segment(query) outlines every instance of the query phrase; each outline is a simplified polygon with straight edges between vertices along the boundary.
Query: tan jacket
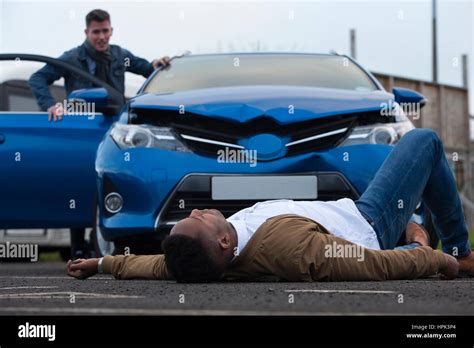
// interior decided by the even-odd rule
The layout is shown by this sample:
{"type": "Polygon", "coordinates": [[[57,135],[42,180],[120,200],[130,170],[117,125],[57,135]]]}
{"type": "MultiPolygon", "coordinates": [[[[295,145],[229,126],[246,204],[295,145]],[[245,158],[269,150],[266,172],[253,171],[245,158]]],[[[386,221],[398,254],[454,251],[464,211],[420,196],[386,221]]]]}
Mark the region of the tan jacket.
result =
{"type": "MultiPolygon", "coordinates": [[[[309,218],[291,214],[285,214],[270,218],[259,227],[240,254],[236,257],[225,273],[224,278],[228,280],[249,280],[271,276],[290,281],[322,281],[412,279],[433,275],[446,266],[446,260],[440,251],[425,247],[407,250],[375,250],[367,249],[330,234],[324,227],[309,218]],[[358,254],[346,252],[345,257],[335,252],[336,248],[347,250],[359,250],[358,254]]],[[[167,270],[163,255],[138,256],[134,255],[106,256],[103,261],[104,273],[111,273],[118,279],[173,279],[167,270]]]]}

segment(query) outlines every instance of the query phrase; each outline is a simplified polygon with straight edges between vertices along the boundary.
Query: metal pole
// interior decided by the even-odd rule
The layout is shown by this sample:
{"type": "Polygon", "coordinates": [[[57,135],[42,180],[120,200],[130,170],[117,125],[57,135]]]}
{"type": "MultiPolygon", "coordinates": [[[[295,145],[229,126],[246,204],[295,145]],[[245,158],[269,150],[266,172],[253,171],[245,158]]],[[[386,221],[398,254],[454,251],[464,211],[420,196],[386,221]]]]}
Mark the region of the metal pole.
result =
{"type": "Polygon", "coordinates": [[[467,89],[469,84],[468,83],[468,56],[467,54],[463,54],[462,57],[462,83],[463,87],[467,89]]]}
{"type": "Polygon", "coordinates": [[[350,52],[351,56],[353,59],[357,59],[356,56],[356,30],[354,29],[350,29],[350,52]]]}

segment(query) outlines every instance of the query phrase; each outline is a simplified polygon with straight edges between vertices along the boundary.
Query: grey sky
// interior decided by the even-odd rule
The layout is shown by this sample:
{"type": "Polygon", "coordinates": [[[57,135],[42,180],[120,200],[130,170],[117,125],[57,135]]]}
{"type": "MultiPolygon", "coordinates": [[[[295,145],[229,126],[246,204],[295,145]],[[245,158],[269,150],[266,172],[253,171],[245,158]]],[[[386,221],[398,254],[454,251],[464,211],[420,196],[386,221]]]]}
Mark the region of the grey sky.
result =
{"type": "MultiPolygon", "coordinates": [[[[302,2],[274,1],[149,1],[145,2],[127,1],[102,2],[12,1],[0,0],[0,52],[35,53],[56,56],[84,41],[84,18],[87,12],[94,8],[101,8],[110,12],[114,29],[113,42],[129,49],[137,55],[150,59],[166,54],[171,55],[187,50],[197,53],[223,51],[250,51],[258,49],[265,51],[329,52],[332,48],[342,53],[349,53],[349,28],[357,29],[357,60],[368,69],[379,72],[427,80],[431,79],[431,0],[405,1],[382,0],[374,1],[306,1],[302,2]]],[[[472,0],[438,0],[439,70],[439,82],[461,86],[461,54],[469,53],[470,86],[474,86],[473,33],[474,6],[472,0]]],[[[471,91],[470,111],[474,113],[474,87],[471,91]]]]}

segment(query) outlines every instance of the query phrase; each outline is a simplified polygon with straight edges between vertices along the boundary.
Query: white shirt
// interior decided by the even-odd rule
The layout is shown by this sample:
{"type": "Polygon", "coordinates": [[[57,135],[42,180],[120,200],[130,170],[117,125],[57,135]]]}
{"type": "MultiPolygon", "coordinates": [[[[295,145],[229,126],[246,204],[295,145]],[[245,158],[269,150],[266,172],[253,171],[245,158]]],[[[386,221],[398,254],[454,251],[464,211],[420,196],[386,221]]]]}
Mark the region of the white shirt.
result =
{"type": "Polygon", "coordinates": [[[331,234],[370,249],[380,250],[380,246],[375,232],[371,225],[366,221],[357,208],[353,200],[346,198],[335,201],[324,202],[322,201],[296,201],[283,199],[266,201],[257,203],[251,207],[241,210],[228,218],[227,221],[231,223],[236,230],[238,239],[238,251],[241,252],[249,240],[261,224],[271,217],[282,214],[297,214],[311,219],[317,222],[326,228],[331,234]]]}

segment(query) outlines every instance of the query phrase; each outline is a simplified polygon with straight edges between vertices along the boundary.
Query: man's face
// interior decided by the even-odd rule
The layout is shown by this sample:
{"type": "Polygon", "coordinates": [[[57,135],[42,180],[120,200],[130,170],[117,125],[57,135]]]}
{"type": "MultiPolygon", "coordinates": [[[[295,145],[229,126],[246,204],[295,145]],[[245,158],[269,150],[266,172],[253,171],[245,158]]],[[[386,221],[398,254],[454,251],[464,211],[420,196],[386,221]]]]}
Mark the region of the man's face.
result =
{"type": "Polygon", "coordinates": [[[227,223],[226,219],[221,212],[215,209],[204,209],[202,210],[194,209],[188,217],[178,222],[173,228],[170,233],[170,235],[177,234],[182,234],[196,239],[207,240],[211,240],[219,236],[225,230],[227,223]]]}
{"type": "Polygon", "coordinates": [[[89,26],[85,31],[87,39],[92,46],[98,51],[105,52],[109,47],[109,40],[112,35],[113,29],[110,24],[108,20],[100,22],[96,21],[92,21],[89,26]]]}

